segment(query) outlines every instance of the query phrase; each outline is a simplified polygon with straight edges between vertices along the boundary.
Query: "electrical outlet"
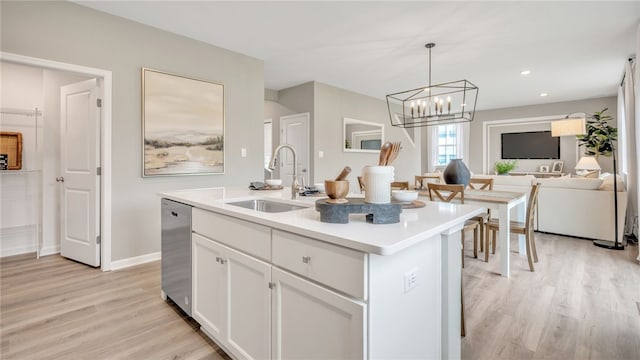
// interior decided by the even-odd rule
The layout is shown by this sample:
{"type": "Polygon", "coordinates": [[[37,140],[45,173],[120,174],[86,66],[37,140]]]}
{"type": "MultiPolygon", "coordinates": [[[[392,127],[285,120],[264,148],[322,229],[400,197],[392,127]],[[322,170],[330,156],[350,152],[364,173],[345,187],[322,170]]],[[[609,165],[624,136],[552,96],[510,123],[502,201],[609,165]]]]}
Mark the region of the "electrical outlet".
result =
{"type": "Polygon", "coordinates": [[[241,148],[241,157],[243,157],[243,158],[247,156],[247,152],[246,148],[241,148]]]}
{"type": "Polygon", "coordinates": [[[319,151],[318,153],[318,157],[321,158],[325,157],[324,156],[324,152],[323,151],[319,151]]]}
{"type": "Polygon", "coordinates": [[[410,271],[404,274],[404,292],[406,293],[410,291],[417,286],[417,282],[418,278],[417,276],[418,272],[418,268],[415,268],[410,271]]]}

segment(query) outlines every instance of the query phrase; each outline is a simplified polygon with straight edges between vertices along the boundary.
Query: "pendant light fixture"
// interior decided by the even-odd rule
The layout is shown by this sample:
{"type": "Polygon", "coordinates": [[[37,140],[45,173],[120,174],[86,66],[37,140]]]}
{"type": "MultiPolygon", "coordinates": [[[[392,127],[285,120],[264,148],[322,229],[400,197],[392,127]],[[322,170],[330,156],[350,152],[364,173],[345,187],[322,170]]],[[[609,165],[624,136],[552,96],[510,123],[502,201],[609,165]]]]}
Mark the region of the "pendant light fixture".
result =
{"type": "Polygon", "coordinates": [[[478,87],[467,80],[459,80],[435,85],[431,85],[431,49],[435,47],[435,43],[428,43],[424,46],[429,50],[429,64],[428,69],[429,81],[428,86],[387,95],[387,102],[391,125],[398,127],[408,128],[473,121],[477,99],[478,87]]]}

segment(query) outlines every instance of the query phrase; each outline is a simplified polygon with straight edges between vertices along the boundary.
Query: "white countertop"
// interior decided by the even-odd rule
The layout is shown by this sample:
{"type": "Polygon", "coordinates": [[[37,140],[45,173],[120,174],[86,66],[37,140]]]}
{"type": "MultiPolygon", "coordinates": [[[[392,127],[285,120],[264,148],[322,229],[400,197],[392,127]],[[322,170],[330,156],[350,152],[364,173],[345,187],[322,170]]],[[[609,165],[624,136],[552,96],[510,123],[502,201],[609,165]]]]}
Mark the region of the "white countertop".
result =
{"type": "MultiPolygon", "coordinates": [[[[426,207],[414,209],[404,209],[400,215],[400,222],[393,224],[375,224],[367,223],[364,214],[350,214],[348,224],[340,224],[324,223],[320,221],[320,213],[315,210],[315,201],[321,198],[312,196],[306,197],[302,196],[297,200],[290,200],[290,189],[257,191],[244,188],[219,187],[215,188],[192,189],[161,193],[162,197],[191,205],[198,208],[211,211],[294,233],[365,252],[383,255],[390,255],[443,232],[467,219],[484,211],[483,207],[429,201],[425,196],[418,199],[426,203],[426,207]],[[233,201],[256,198],[266,198],[307,206],[310,208],[278,213],[266,213],[226,204],[233,201]]],[[[351,194],[347,197],[363,197],[359,194],[351,194]]]]}

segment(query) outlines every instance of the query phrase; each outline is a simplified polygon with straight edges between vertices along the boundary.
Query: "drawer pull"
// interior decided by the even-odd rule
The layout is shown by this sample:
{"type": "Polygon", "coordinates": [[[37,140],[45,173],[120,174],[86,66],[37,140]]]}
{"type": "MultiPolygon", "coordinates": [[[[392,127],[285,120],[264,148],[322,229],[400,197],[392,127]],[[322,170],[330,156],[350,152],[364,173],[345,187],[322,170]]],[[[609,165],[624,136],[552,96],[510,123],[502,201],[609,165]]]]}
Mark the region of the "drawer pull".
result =
{"type": "Polygon", "coordinates": [[[306,264],[309,264],[311,260],[311,257],[309,256],[303,256],[302,258],[302,262],[306,264]]]}
{"type": "Polygon", "coordinates": [[[175,217],[179,216],[178,215],[177,212],[173,211],[171,211],[171,215],[175,217]]]}

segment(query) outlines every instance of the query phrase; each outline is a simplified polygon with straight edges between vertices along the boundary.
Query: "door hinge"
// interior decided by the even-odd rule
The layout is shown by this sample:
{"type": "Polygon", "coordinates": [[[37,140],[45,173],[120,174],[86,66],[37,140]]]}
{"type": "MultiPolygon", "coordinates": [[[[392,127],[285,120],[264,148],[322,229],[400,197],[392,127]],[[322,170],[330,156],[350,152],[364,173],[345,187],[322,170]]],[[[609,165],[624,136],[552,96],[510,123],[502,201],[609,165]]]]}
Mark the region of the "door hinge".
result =
{"type": "Polygon", "coordinates": [[[96,237],[96,242],[99,246],[101,243],[101,237],[102,236],[98,235],[96,237]]]}
{"type": "Polygon", "coordinates": [[[96,172],[96,173],[99,177],[101,174],[101,167],[97,167],[96,172]]]}
{"type": "Polygon", "coordinates": [[[269,289],[274,289],[276,287],[276,283],[273,282],[269,282],[268,285],[269,289]]]}
{"type": "Polygon", "coordinates": [[[99,99],[98,97],[97,102],[97,107],[100,108],[102,107],[102,99],[99,99]]]}

